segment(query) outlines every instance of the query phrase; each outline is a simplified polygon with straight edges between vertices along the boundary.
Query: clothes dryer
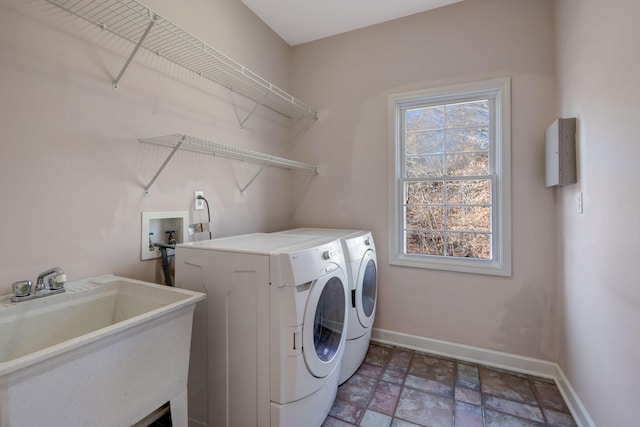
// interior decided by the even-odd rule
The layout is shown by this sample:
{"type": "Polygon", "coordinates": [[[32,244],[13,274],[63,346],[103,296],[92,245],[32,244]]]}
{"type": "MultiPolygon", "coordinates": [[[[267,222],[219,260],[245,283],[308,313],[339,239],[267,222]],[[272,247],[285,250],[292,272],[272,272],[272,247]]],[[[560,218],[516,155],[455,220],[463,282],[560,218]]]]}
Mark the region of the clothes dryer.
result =
{"type": "Polygon", "coordinates": [[[377,303],[377,257],[373,237],[371,231],[318,228],[299,228],[278,232],[280,234],[328,236],[338,238],[342,244],[345,260],[350,289],[348,314],[348,329],[345,350],[341,365],[339,384],[346,382],[357,370],[365,359],[370,341],[377,303]]]}
{"type": "Polygon", "coordinates": [[[176,285],[188,289],[198,289],[207,293],[207,301],[195,307],[188,391],[190,426],[250,426],[295,427],[303,420],[305,426],[321,426],[333,404],[337,391],[341,360],[345,346],[347,319],[348,282],[342,247],[337,239],[329,237],[258,233],[176,245],[176,285]]]}

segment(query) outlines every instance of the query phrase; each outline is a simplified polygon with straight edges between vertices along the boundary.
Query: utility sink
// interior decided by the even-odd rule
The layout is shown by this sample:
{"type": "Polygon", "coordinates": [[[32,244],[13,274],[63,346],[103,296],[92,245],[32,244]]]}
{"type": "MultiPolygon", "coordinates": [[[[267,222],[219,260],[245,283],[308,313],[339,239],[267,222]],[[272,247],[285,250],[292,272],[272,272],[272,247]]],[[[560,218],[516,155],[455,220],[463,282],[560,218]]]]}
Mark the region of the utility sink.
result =
{"type": "Polygon", "coordinates": [[[205,298],[206,294],[110,275],[66,283],[66,292],[29,301],[12,303],[9,296],[0,297],[0,427],[19,426],[131,426],[165,403],[170,402],[173,426],[187,426],[187,379],[193,312],[196,302],[205,298]]]}

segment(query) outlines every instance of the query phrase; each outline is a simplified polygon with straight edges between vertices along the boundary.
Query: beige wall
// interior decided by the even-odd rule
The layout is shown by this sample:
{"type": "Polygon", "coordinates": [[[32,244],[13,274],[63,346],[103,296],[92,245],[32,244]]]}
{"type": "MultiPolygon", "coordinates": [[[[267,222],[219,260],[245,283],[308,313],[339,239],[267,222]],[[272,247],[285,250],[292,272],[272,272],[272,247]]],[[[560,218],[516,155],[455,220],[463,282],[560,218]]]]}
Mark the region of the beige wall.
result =
{"type": "MultiPolygon", "coordinates": [[[[206,213],[192,211],[193,190],[204,190],[212,211],[216,236],[283,228],[290,222],[291,176],[287,171],[269,169],[262,174],[241,198],[238,191],[253,175],[260,166],[187,152],[179,152],[153,186],[149,197],[143,197],[143,189],[170,151],[166,149],[138,143],[138,139],[180,132],[287,157],[289,128],[283,125],[281,116],[262,108],[241,131],[236,118],[233,99],[243,108],[248,107],[242,99],[148,53],[142,51],[125,74],[117,91],[110,87],[132,49],[132,45],[41,0],[1,0],[0,5],[0,220],[3,243],[0,247],[0,294],[9,292],[12,281],[35,278],[38,273],[56,264],[64,268],[70,280],[109,272],[156,282],[162,280],[158,261],[140,261],[141,211],[189,211],[190,221],[206,221],[206,213]]],[[[285,87],[289,80],[290,48],[237,0],[175,2],[155,0],[148,3],[160,13],[277,84],[285,87]]]]}
{"type": "Polygon", "coordinates": [[[559,361],[596,424],[600,426],[629,426],[638,424],[637,405],[640,394],[636,385],[640,382],[640,371],[637,367],[640,356],[640,289],[637,271],[640,230],[638,223],[640,196],[636,186],[640,179],[640,135],[638,125],[640,60],[638,43],[640,32],[637,21],[640,11],[640,3],[633,0],[600,1],[596,0],[558,0],[558,47],[557,51],[559,114],[564,117],[576,117],[578,121],[578,184],[556,190],[558,216],[562,229],[559,238],[563,268],[559,270],[559,287],[561,307],[559,361]],[[576,197],[580,191],[584,196],[584,214],[576,213],[576,197]]]}
{"type": "Polygon", "coordinates": [[[379,302],[375,327],[405,333],[551,360],[555,359],[554,306],[555,237],[554,191],[544,187],[544,130],[555,116],[554,43],[554,9],[552,1],[508,0],[473,0],[295,47],[293,51],[294,92],[320,111],[320,119],[301,137],[294,142],[293,157],[322,166],[320,175],[313,181],[305,197],[294,206],[295,225],[356,227],[373,230],[378,250],[380,279],[379,302]],[[387,253],[388,205],[387,179],[388,149],[387,100],[390,93],[504,76],[512,78],[512,163],[513,277],[507,278],[389,266],[387,253]]]}
{"type": "Polygon", "coordinates": [[[125,75],[118,92],[110,87],[132,46],[67,15],[42,0],[0,0],[0,217],[4,244],[0,247],[0,293],[8,293],[12,281],[31,278],[47,267],[60,264],[72,279],[111,272],[145,280],[161,281],[158,261],[139,262],[141,211],[188,210],[192,221],[205,221],[204,213],[191,211],[193,190],[204,190],[211,204],[217,236],[253,231],[268,231],[298,225],[366,228],[374,231],[380,262],[380,299],[375,327],[558,361],[597,425],[634,425],[633,407],[637,399],[640,311],[640,294],[633,268],[638,248],[636,218],[640,202],[632,184],[640,179],[635,160],[640,157],[634,103],[640,98],[637,19],[640,7],[634,0],[616,0],[613,5],[595,0],[474,0],[291,48],[235,0],[190,0],[187,5],[165,0],[149,0],[148,5],[319,110],[320,119],[288,145],[289,129],[278,115],[262,110],[240,130],[232,104],[248,107],[241,99],[149,54],[141,53],[125,75]],[[388,154],[387,100],[390,93],[505,76],[512,78],[512,166],[513,278],[482,276],[389,266],[387,260],[387,176],[388,154]],[[263,173],[243,198],[236,190],[256,172],[256,166],[181,151],[145,197],[141,193],[168,151],[139,143],[137,138],[183,132],[320,165],[320,174],[311,181],[276,169],[263,173]],[[578,117],[578,184],[557,190],[543,188],[543,131],[556,116],[578,117]],[[584,215],[575,213],[576,193],[584,192],[584,215]]]}

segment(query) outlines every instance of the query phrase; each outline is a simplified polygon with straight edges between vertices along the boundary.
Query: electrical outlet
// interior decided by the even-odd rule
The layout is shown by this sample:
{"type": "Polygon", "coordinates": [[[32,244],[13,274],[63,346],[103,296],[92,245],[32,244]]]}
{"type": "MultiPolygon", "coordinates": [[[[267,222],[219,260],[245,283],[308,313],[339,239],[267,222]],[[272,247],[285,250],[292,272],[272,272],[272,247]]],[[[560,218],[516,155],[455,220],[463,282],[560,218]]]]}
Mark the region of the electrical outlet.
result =
{"type": "Polygon", "coordinates": [[[205,208],[205,204],[204,200],[200,199],[198,199],[198,195],[204,197],[204,192],[202,191],[194,191],[194,209],[197,210],[202,210],[205,208]]]}

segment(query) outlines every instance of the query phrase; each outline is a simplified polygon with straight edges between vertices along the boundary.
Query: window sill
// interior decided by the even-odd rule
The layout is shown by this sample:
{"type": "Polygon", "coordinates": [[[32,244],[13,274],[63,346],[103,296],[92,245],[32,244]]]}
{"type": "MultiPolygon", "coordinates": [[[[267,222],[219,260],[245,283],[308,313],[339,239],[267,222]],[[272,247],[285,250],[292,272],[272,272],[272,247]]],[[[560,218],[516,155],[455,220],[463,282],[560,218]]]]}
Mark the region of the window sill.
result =
{"type": "Polygon", "coordinates": [[[429,256],[411,255],[401,254],[403,255],[394,255],[390,256],[390,265],[408,267],[430,269],[466,273],[512,277],[511,266],[506,266],[500,263],[493,261],[474,260],[461,258],[455,259],[441,258],[429,256]]]}

